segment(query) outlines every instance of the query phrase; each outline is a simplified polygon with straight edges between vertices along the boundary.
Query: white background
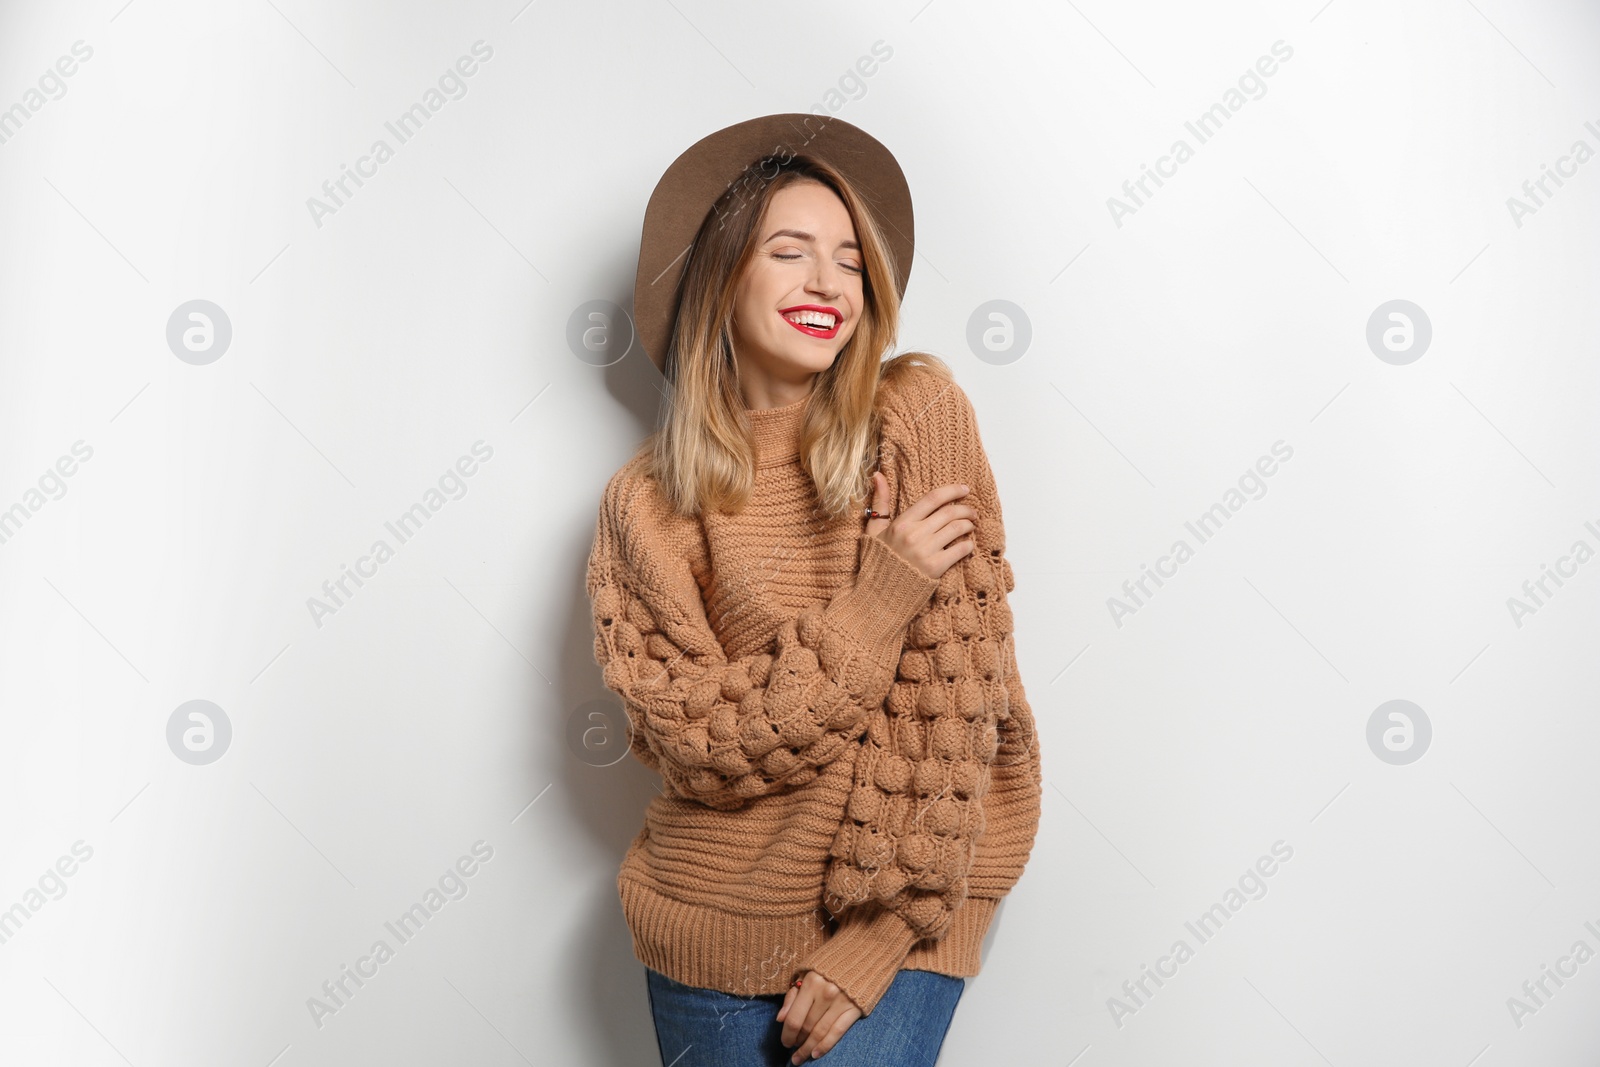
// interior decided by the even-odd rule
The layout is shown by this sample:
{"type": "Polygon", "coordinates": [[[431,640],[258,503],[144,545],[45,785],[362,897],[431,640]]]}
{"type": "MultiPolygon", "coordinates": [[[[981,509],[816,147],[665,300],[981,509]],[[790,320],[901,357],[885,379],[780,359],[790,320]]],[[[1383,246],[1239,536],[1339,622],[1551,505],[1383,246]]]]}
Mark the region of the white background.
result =
{"type": "Polygon", "coordinates": [[[1580,540],[1600,549],[1596,295],[1600,161],[1589,160],[1519,223],[1506,203],[1583,141],[1600,150],[1600,12],[1579,0],[1150,4],[565,3],[5,2],[0,5],[0,108],[11,108],[81,39],[94,54],[0,146],[0,507],[27,511],[0,551],[0,909],[60,884],[0,948],[0,1060],[8,1064],[654,1064],[658,1053],[613,879],[657,778],[633,760],[592,767],[568,743],[574,714],[605,692],[594,664],[583,572],[601,486],[654,424],[665,382],[638,349],[602,367],[568,347],[567,320],[592,299],[629,306],[645,200],[676,153],[714,129],[772,111],[830,111],[881,138],[901,159],[917,203],[917,250],[899,346],[941,353],[973,400],[1006,508],[1020,670],[1040,728],[1046,788],[1034,858],[998,917],[945,1044],[943,1064],[1582,1065],[1599,1054],[1600,958],[1587,962],[1518,1026],[1506,1002],[1580,941],[1600,952],[1596,682],[1600,562],[1588,561],[1518,624],[1506,603],[1580,540]],[[494,857],[338,1011],[317,1025],[306,1003],[479,840],[494,857]],[[494,450],[454,498],[320,626],[306,606],[480,439],[494,450]],[[307,204],[480,39],[494,56],[320,226],[307,204]],[[234,736],[216,763],[190,766],[167,745],[168,718],[195,698],[224,708],[234,736]],[[206,366],[178,360],[165,339],[169,315],[194,298],[226,311],[232,344],[206,366]],[[1433,727],[1422,758],[1396,766],[1368,747],[1368,719],[1389,699],[1414,701],[1433,727]],[[1432,344],[1403,366],[1378,358],[1366,340],[1369,316],[1397,298],[1424,310],[1432,344]],[[1207,944],[1185,930],[1281,839],[1294,854],[1207,944]],[[996,298],[1019,306],[1032,326],[1028,350],[981,358],[966,342],[973,313],[996,298]],[[1281,439],[1294,454],[1204,545],[1185,530],[1281,439]],[[1182,937],[1196,954],[1119,1025],[1107,1002],[1182,937]],[[1184,126],[1227,97],[1278,40],[1293,50],[1203,145],[1184,126]],[[1107,603],[1182,537],[1196,553],[1119,625],[1107,603]],[[1195,153],[1139,206],[1122,189],[1182,137],[1195,153]],[[78,440],[93,449],[55,500],[27,495],[78,440]],[[45,874],[80,839],[93,855],[57,884],[45,874]],[[893,52],[868,78],[848,74],[879,40],[893,52]]]}

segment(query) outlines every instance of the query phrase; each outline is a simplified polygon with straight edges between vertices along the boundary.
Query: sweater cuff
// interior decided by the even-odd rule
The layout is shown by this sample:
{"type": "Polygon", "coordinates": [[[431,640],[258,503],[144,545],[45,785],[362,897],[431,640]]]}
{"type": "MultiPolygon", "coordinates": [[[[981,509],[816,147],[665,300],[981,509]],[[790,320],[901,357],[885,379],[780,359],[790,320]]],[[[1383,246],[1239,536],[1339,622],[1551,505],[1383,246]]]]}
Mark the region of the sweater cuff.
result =
{"type": "Polygon", "coordinates": [[[865,1015],[869,1015],[890,986],[910,950],[918,939],[916,934],[896,912],[875,904],[852,907],[841,919],[838,930],[804,960],[791,977],[791,981],[808,970],[814,970],[843,990],[865,1015]]]}
{"type": "Polygon", "coordinates": [[[900,645],[905,628],[927,604],[938,587],[939,579],[929,577],[892,549],[877,535],[864,535],[860,538],[861,559],[854,583],[833,600],[830,613],[841,632],[852,639],[873,646],[900,645]]]}

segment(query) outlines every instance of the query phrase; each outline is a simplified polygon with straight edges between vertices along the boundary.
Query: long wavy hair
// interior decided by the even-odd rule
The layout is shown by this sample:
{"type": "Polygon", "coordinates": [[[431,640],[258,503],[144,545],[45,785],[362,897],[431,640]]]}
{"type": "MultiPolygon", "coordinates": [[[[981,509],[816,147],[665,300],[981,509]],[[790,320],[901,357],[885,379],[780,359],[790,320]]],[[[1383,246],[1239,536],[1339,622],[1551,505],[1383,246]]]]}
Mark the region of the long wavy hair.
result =
{"type": "Polygon", "coordinates": [[[861,248],[864,306],[856,329],[831,366],[817,375],[799,439],[800,463],[816,487],[820,510],[833,519],[864,507],[881,438],[881,418],[875,403],[879,388],[918,362],[949,378],[949,367],[930,353],[908,352],[883,360],[898,334],[899,302],[892,254],[869,203],[834,166],[801,153],[780,161],[775,155],[752,162],[714,203],[698,232],[678,284],[678,309],[665,359],[665,374],[675,387],[661,427],[640,448],[649,454],[646,469],[677,513],[694,517],[706,509],[737,514],[747,503],[755,476],[756,450],[740,387],[730,328],[738,286],[758,247],[758,238],[773,195],[796,182],[816,181],[831,189],[845,205],[861,248]]]}

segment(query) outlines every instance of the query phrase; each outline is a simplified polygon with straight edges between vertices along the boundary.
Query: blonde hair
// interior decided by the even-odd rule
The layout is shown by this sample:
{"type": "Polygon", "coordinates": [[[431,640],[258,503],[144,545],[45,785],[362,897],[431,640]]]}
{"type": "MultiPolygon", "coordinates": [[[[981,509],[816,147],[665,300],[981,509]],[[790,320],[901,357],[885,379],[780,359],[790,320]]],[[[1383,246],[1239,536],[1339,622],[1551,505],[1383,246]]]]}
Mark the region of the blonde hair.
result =
{"type": "Polygon", "coordinates": [[[904,353],[883,362],[898,333],[899,299],[893,255],[866,200],[836,168],[820,160],[798,154],[781,161],[773,155],[751,163],[713,204],[699,230],[679,281],[677,314],[665,359],[665,373],[675,388],[661,427],[640,448],[648,454],[646,469],[676,513],[692,517],[707,509],[736,513],[746,505],[755,477],[756,452],[738,379],[731,337],[731,321],[739,284],[758,247],[759,228],[777,191],[799,182],[816,181],[839,195],[854,225],[862,259],[864,307],[857,327],[830,367],[817,375],[799,439],[800,464],[816,486],[820,510],[836,518],[864,506],[881,436],[881,418],[874,402],[881,387],[918,362],[949,378],[949,367],[927,353],[904,353]]]}

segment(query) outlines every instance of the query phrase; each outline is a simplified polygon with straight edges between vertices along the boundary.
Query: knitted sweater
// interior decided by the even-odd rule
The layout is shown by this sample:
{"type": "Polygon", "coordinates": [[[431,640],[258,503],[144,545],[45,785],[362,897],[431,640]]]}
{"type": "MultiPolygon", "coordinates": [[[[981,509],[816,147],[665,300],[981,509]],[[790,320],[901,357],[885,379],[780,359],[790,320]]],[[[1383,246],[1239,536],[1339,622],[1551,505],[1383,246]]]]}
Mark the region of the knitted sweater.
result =
{"type": "Polygon", "coordinates": [[[976,512],[975,551],[932,580],[876,536],[865,536],[862,515],[828,519],[799,460],[798,439],[810,396],[784,408],[747,410],[759,458],[752,495],[740,513],[675,516],[636,455],[605,486],[587,571],[598,663],[606,686],[622,696],[635,756],[664,780],[621,864],[616,885],[638,960],[678,981],[744,996],[782,993],[802,971],[817,970],[870,1014],[900,968],[971,977],[979,972],[981,944],[998,902],[1019,879],[1032,849],[1040,812],[1041,778],[1038,739],[1016,665],[1000,502],[970,402],[959,386],[918,365],[880,385],[877,402],[884,415],[879,467],[888,481],[894,515],[939,485],[966,483],[976,512]]]}

